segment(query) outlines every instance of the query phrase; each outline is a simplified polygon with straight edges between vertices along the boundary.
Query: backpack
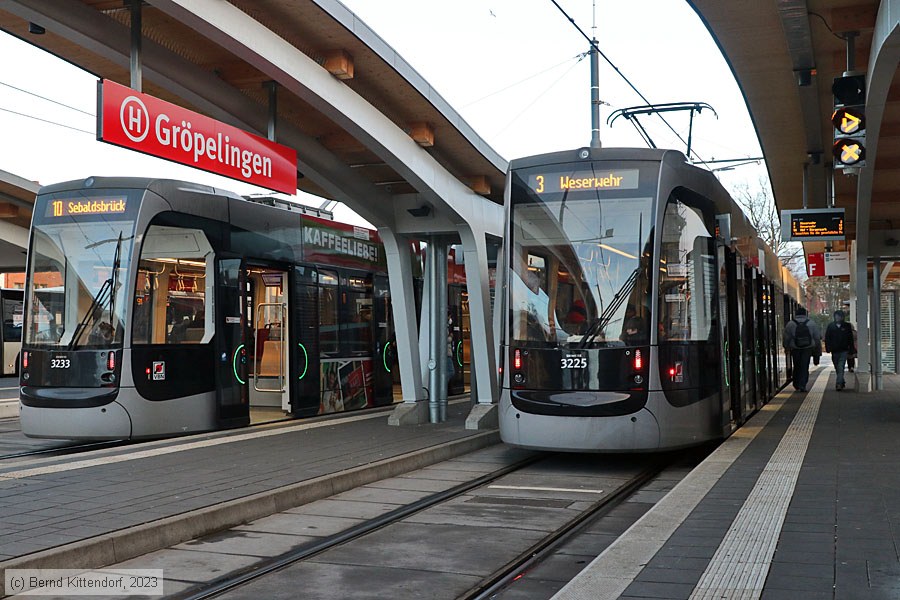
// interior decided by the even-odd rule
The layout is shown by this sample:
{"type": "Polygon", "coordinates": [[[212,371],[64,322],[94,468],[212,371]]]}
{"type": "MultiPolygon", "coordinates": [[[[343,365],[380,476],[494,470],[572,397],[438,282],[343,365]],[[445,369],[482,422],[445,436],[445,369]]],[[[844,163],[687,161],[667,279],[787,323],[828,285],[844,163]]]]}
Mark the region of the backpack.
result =
{"type": "Polygon", "coordinates": [[[800,349],[811,347],[813,343],[812,335],[808,326],[808,321],[800,322],[794,320],[796,327],[794,334],[794,344],[795,348],[800,349]]]}

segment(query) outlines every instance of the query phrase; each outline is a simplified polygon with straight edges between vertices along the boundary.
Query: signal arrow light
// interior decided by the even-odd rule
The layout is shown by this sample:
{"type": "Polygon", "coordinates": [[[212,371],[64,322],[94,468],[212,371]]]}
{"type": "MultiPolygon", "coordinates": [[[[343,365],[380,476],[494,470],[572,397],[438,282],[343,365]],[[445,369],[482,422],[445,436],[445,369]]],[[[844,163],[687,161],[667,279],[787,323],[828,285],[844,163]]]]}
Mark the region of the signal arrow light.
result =
{"type": "Polygon", "coordinates": [[[865,118],[864,111],[853,107],[845,107],[835,110],[832,116],[832,122],[835,128],[841,133],[846,135],[853,134],[865,129],[865,118]]]}

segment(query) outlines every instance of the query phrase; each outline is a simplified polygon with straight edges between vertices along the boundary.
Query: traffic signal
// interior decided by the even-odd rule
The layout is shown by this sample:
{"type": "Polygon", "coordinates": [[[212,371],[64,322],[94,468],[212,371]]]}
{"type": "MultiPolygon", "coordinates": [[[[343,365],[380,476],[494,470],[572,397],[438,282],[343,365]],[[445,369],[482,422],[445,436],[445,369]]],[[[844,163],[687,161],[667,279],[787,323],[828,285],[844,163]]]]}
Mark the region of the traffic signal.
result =
{"type": "Polygon", "coordinates": [[[834,129],[833,155],[835,168],[865,167],[866,150],[865,145],[866,140],[865,129],[866,125],[865,116],[865,75],[858,75],[847,75],[835,78],[832,88],[834,99],[834,111],[831,119],[834,129]]]}

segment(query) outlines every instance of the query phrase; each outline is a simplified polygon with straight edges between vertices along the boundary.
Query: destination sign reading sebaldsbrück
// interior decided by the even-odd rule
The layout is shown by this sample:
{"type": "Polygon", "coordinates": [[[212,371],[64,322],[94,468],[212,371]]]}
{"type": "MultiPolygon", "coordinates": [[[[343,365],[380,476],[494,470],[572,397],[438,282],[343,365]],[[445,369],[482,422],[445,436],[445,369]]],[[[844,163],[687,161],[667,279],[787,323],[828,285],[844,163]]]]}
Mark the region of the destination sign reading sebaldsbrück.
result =
{"type": "Polygon", "coordinates": [[[596,191],[638,189],[639,185],[639,169],[629,169],[627,170],[590,170],[549,173],[537,173],[530,176],[528,182],[530,188],[538,194],[551,193],[561,193],[573,191],[596,191]]]}
{"type": "Polygon", "coordinates": [[[124,213],[127,205],[126,198],[122,197],[97,197],[93,198],[65,199],[56,199],[49,202],[45,217],[58,217],[88,215],[115,214],[124,213]]]}

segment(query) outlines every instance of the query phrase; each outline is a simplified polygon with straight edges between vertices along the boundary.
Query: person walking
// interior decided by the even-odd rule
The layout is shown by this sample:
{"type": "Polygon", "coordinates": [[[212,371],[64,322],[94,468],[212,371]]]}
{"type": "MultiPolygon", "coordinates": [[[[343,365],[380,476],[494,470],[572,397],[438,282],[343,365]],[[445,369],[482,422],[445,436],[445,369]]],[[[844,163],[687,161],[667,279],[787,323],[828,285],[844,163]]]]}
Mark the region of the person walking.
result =
{"type": "Polygon", "coordinates": [[[845,388],[844,369],[847,361],[848,355],[853,349],[853,330],[851,325],[845,321],[845,315],[842,310],[838,310],[834,312],[834,321],[828,325],[825,334],[825,350],[831,354],[836,373],[836,390],[840,391],[845,388]]]}
{"type": "Polygon", "coordinates": [[[796,391],[806,391],[809,377],[809,363],[815,349],[821,345],[821,332],[818,326],[809,319],[805,308],[799,307],[796,312],[796,316],[785,325],[783,336],[783,347],[791,353],[793,369],[793,386],[796,391]]]}

